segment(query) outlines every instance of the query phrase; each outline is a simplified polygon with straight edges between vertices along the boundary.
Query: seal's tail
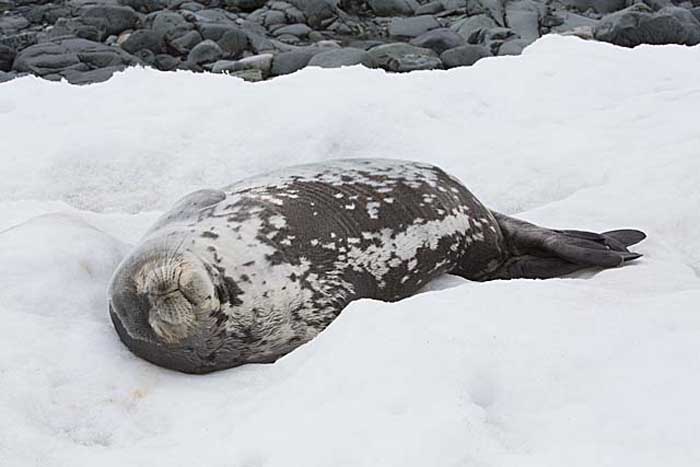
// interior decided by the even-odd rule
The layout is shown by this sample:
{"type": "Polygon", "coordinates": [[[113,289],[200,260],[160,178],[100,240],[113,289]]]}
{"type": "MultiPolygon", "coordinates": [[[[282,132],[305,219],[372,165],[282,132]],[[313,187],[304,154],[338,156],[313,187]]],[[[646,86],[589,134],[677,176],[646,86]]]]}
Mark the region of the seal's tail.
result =
{"type": "Polygon", "coordinates": [[[507,253],[505,261],[495,270],[487,275],[486,279],[536,278],[546,279],[571,273],[581,269],[593,267],[604,268],[616,267],[643,256],[638,253],[629,251],[627,247],[635,244],[647,237],[643,232],[636,230],[613,230],[601,234],[575,230],[556,230],[540,227],[530,223],[493,212],[503,234],[507,253]]]}

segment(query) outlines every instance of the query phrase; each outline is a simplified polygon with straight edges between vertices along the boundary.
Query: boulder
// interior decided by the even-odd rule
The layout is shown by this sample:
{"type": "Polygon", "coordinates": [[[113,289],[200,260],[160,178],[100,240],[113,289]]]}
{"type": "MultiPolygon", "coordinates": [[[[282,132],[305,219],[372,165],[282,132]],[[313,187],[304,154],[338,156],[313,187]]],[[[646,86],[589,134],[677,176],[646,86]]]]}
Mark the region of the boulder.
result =
{"type": "Polygon", "coordinates": [[[61,73],[69,83],[76,85],[84,85],[107,81],[108,79],[112,77],[115,72],[123,71],[124,66],[112,66],[88,71],[68,70],[62,73],[61,73]]]}
{"type": "Polygon", "coordinates": [[[462,66],[471,66],[479,60],[483,58],[491,56],[489,49],[480,45],[468,44],[444,51],[440,56],[440,58],[446,68],[452,68],[462,66]]]}
{"type": "Polygon", "coordinates": [[[160,54],[155,56],[153,64],[155,67],[162,71],[170,71],[176,69],[180,65],[180,61],[178,58],[165,54],[160,54]]]}
{"type": "Polygon", "coordinates": [[[132,54],[145,49],[149,50],[155,54],[161,53],[163,49],[163,37],[155,31],[149,30],[137,30],[132,32],[125,41],[121,43],[121,47],[128,52],[132,54]]]}
{"type": "Polygon", "coordinates": [[[484,14],[471,16],[461,21],[454,23],[451,27],[451,29],[461,35],[468,42],[473,44],[478,42],[477,38],[481,31],[497,27],[496,21],[484,14]]]}
{"type": "Polygon", "coordinates": [[[132,29],[139,23],[139,18],[137,14],[131,7],[108,5],[97,5],[85,9],[80,17],[87,18],[96,18],[104,21],[107,35],[118,34],[128,29],[132,29]]]}
{"type": "Polygon", "coordinates": [[[279,36],[285,34],[289,34],[298,37],[305,37],[313,30],[305,24],[293,24],[291,25],[283,26],[275,30],[273,33],[274,36],[279,36]]]}
{"type": "Polygon", "coordinates": [[[432,50],[418,47],[404,43],[393,43],[372,48],[368,52],[372,57],[378,66],[388,71],[403,72],[418,70],[438,69],[442,67],[442,63],[437,54],[432,50]]]}
{"type": "Polygon", "coordinates": [[[306,18],[306,23],[313,28],[321,29],[325,21],[336,17],[338,12],[337,7],[337,1],[333,0],[289,0],[291,4],[302,12],[306,18]]]}
{"type": "Polygon", "coordinates": [[[169,42],[170,47],[175,50],[178,54],[182,55],[186,55],[198,44],[203,41],[203,39],[199,32],[195,30],[192,30],[179,37],[176,38],[170,41],[169,42]]]}
{"type": "Polygon", "coordinates": [[[627,0],[559,0],[565,5],[581,12],[585,12],[588,10],[592,10],[598,13],[607,14],[623,9],[627,6],[627,0]]]}
{"type": "Polygon", "coordinates": [[[12,65],[16,55],[15,49],[1,45],[0,46],[0,71],[8,72],[12,69],[12,65]]]}
{"type": "Polygon", "coordinates": [[[313,57],[314,52],[305,49],[301,49],[281,53],[274,55],[271,68],[271,75],[276,76],[292,73],[308,65],[309,61],[313,57]]]}
{"type": "Polygon", "coordinates": [[[510,2],[506,4],[506,21],[510,29],[516,32],[521,38],[529,43],[534,41],[540,37],[539,26],[541,20],[545,13],[545,8],[542,3],[538,3],[532,0],[519,0],[514,2],[510,2]]]}
{"type": "Polygon", "coordinates": [[[439,23],[432,15],[423,15],[421,16],[403,18],[399,17],[392,19],[389,25],[389,35],[395,37],[411,38],[419,36],[430,30],[441,27],[439,23]]]}
{"type": "Polygon", "coordinates": [[[632,47],[642,44],[675,44],[694,45],[700,43],[700,22],[687,10],[675,7],[668,7],[654,13],[645,5],[636,4],[621,11],[606,16],[597,24],[594,30],[595,39],[627,47],[632,47]]]}
{"type": "Polygon", "coordinates": [[[15,59],[13,66],[14,71],[27,72],[42,76],[59,73],[67,70],[88,71],[92,69],[116,66],[127,66],[139,64],[140,60],[118,47],[111,47],[100,43],[78,38],[72,38],[52,43],[41,43],[27,48],[20,52],[15,59]]]}
{"type": "Polygon", "coordinates": [[[123,6],[131,7],[133,9],[138,12],[145,13],[151,13],[165,9],[169,6],[167,0],[118,0],[118,3],[123,6]]]}
{"type": "Polygon", "coordinates": [[[223,2],[226,7],[239,11],[248,12],[252,12],[264,6],[267,0],[224,0],[223,2]]]}
{"type": "Polygon", "coordinates": [[[196,66],[201,64],[214,62],[222,58],[223,52],[220,46],[215,42],[211,40],[205,40],[196,45],[190,52],[187,58],[187,63],[191,66],[196,66]]]}
{"type": "Polygon", "coordinates": [[[445,51],[465,44],[466,42],[462,36],[452,30],[445,28],[437,28],[429,31],[411,40],[410,43],[418,47],[431,49],[440,54],[445,51]]]}
{"type": "Polygon", "coordinates": [[[194,26],[190,23],[179,13],[168,11],[160,11],[147,16],[146,23],[153,31],[161,35],[168,41],[175,39],[182,36],[188,32],[194,29],[194,26]]]}
{"type": "Polygon", "coordinates": [[[108,36],[107,31],[107,24],[103,19],[94,17],[79,17],[75,18],[61,18],[57,20],[54,26],[49,33],[49,37],[57,37],[73,35],[73,36],[98,42],[102,41],[108,36]]]}
{"type": "Polygon", "coordinates": [[[233,28],[228,31],[219,39],[218,44],[222,49],[225,57],[234,57],[239,55],[250,48],[250,43],[248,34],[243,30],[239,28],[233,28]]]}
{"type": "MultiPolygon", "coordinates": [[[[442,12],[446,9],[441,1],[433,1],[428,3],[427,3],[416,8],[415,13],[417,15],[430,15],[442,12]]],[[[463,3],[465,3],[464,0],[459,0],[463,3]]]]}
{"type": "Polygon", "coordinates": [[[508,40],[502,43],[498,49],[498,56],[516,55],[520,55],[525,47],[532,42],[521,39],[511,39],[513,40],[508,40]]]}
{"type": "Polygon", "coordinates": [[[345,66],[349,66],[361,64],[367,67],[374,67],[375,63],[371,55],[367,52],[361,49],[351,48],[341,48],[337,49],[333,49],[316,54],[309,61],[308,66],[315,66],[325,68],[335,68],[345,66]]]}
{"type": "Polygon", "coordinates": [[[419,7],[418,3],[413,0],[368,0],[368,4],[374,13],[379,16],[396,16],[405,15],[403,16],[413,15],[415,10],[419,7]]]}

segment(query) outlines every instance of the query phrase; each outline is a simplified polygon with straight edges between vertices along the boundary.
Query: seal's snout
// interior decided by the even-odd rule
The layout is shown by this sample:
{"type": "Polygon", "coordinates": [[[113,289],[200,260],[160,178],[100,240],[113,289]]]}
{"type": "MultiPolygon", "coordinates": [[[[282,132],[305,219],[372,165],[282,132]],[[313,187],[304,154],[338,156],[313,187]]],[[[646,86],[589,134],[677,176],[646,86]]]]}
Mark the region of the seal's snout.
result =
{"type": "Polygon", "coordinates": [[[154,333],[167,344],[176,344],[195,334],[203,318],[214,305],[214,288],[211,278],[201,262],[196,257],[184,256],[173,257],[153,258],[143,264],[135,277],[137,292],[145,295],[150,303],[147,320],[154,333]]]}

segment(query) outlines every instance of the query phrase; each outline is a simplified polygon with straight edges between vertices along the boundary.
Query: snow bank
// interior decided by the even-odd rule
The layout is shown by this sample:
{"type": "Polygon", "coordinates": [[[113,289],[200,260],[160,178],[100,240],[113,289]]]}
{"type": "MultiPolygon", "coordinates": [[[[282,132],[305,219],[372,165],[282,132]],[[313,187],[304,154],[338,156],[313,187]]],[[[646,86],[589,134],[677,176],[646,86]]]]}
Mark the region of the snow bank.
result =
{"type": "Polygon", "coordinates": [[[518,57],[486,59],[469,68],[398,75],[360,68],[308,70],[254,85],[223,76],[130,69],[105,83],[80,88],[26,77],[0,85],[0,285],[0,465],[45,466],[144,465],[299,466],[530,466],[684,466],[699,465],[700,393],[700,167],[697,110],[700,106],[700,49],[672,46],[623,49],[573,38],[544,37],[518,57]],[[115,336],[106,312],[105,286],[113,267],[155,218],[179,196],[197,188],[221,186],[252,173],[294,163],[355,156],[396,157],[434,162],[460,177],[488,206],[550,226],[602,229],[632,226],[645,230],[650,238],[638,247],[646,257],[633,266],[560,280],[474,283],[447,277],[413,298],[392,304],[369,301],[354,302],[321,336],[273,365],[251,365],[202,377],[184,375],[157,368],[131,355],[115,336]]]}

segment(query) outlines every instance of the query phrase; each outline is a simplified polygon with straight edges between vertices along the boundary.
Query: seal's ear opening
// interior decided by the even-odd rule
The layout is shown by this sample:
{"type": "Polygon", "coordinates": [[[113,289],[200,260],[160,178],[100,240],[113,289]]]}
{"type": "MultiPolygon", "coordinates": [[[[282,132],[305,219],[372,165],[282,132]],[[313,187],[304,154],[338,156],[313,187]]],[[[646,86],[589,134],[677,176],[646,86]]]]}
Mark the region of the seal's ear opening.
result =
{"type": "Polygon", "coordinates": [[[636,230],[614,230],[600,234],[591,232],[575,230],[556,230],[548,229],[517,219],[494,213],[503,234],[509,256],[499,268],[488,275],[487,279],[536,278],[544,279],[564,275],[589,267],[609,268],[620,266],[624,263],[642,257],[639,253],[629,251],[627,247],[643,240],[646,236],[643,232],[636,230]]]}

